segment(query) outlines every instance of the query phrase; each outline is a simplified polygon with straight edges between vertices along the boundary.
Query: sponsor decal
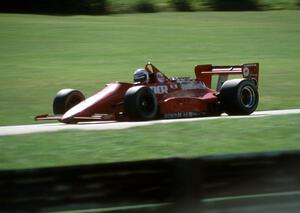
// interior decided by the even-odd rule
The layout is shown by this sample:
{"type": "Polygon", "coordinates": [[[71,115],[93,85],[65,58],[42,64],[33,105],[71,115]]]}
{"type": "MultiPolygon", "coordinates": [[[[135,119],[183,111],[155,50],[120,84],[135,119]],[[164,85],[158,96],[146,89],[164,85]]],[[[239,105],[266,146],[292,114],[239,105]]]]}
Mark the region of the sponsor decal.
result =
{"type": "Polygon", "coordinates": [[[168,93],[168,87],[166,85],[162,85],[160,86],[150,86],[150,87],[153,91],[155,94],[164,94],[168,93]]]}
{"type": "Polygon", "coordinates": [[[157,72],[156,75],[156,77],[159,83],[164,83],[165,82],[165,78],[163,74],[161,72],[157,72]]]}
{"type": "Polygon", "coordinates": [[[201,112],[176,112],[178,113],[174,113],[164,114],[164,118],[168,119],[181,118],[187,118],[196,117],[203,116],[207,113],[201,112]]]}
{"type": "Polygon", "coordinates": [[[244,79],[245,78],[249,77],[250,71],[248,67],[244,67],[242,72],[243,74],[244,79]]]}

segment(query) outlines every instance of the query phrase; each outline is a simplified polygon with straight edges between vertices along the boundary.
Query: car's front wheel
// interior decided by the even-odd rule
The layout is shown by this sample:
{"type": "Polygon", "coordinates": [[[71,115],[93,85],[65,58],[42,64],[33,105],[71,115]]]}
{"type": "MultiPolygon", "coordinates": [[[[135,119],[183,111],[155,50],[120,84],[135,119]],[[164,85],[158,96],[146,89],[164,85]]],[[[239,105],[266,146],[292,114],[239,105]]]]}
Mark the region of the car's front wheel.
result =
{"type": "Polygon", "coordinates": [[[73,107],[78,104],[85,99],[84,95],[79,91],[74,89],[61,89],[56,95],[53,101],[53,111],[55,115],[63,114],[73,107]]]}
{"type": "Polygon", "coordinates": [[[158,107],[157,105],[157,101],[156,97],[154,93],[149,87],[143,86],[136,86],[129,88],[125,94],[124,101],[124,107],[125,111],[131,120],[150,120],[155,118],[157,114],[158,107]]]}

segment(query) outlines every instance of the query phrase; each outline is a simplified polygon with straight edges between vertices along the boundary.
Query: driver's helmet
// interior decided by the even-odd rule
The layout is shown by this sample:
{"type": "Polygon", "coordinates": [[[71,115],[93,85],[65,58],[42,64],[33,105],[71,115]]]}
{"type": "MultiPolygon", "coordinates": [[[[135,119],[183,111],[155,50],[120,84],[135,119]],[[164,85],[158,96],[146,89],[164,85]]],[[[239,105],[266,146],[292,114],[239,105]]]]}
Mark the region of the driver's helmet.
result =
{"type": "Polygon", "coordinates": [[[134,82],[144,83],[148,83],[150,78],[149,73],[149,72],[144,69],[137,69],[134,73],[134,82]]]}

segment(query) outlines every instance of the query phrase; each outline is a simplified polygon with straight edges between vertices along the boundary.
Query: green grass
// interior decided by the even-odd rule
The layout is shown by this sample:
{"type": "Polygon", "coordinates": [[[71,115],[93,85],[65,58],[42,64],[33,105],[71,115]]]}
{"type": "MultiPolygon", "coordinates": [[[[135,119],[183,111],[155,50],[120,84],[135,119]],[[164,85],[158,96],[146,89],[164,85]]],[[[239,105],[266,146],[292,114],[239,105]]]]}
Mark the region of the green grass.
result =
{"type": "Polygon", "coordinates": [[[300,41],[300,14],[296,11],[273,11],[271,12],[210,12],[135,14],[104,16],[51,16],[0,14],[0,103],[0,125],[32,123],[34,115],[51,112],[52,100],[56,92],[62,88],[73,88],[80,89],[88,96],[103,88],[104,84],[114,80],[131,81],[133,71],[137,68],[141,67],[150,60],[169,76],[193,76],[193,68],[195,64],[205,63],[222,64],[238,64],[248,62],[259,62],[261,66],[260,85],[259,91],[261,96],[259,110],[270,109],[299,108],[300,104],[299,92],[300,88],[300,41]]]}
{"type": "Polygon", "coordinates": [[[10,136],[0,137],[0,147],[1,151],[0,160],[0,169],[19,168],[46,167],[109,162],[138,160],[173,157],[190,157],[203,155],[237,153],[282,150],[300,149],[300,135],[298,131],[300,124],[300,115],[290,115],[288,116],[278,116],[272,117],[230,120],[226,119],[184,123],[161,124],[116,131],[73,131],[42,134],[36,134],[17,136],[10,136]]]}

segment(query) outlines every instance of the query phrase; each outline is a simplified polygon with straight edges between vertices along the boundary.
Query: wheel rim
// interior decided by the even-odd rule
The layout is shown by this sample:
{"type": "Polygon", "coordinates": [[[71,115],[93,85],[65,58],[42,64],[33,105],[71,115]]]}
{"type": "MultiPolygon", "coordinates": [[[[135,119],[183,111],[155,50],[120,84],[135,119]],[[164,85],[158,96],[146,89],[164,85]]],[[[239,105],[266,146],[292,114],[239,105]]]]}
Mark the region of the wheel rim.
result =
{"type": "Polygon", "coordinates": [[[78,94],[73,94],[75,95],[69,95],[71,96],[67,99],[65,107],[65,111],[67,111],[73,107],[78,104],[83,100],[84,100],[84,96],[83,98],[82,96],[78,94]]]}
{"type": "Polygon", "coordinates": [[[69,109],[76,105],[82,101],[82,98],[78,96],[79,97],[75,97],[70,100],[67,104],[66,107],[69,109]]]}
{"type": "Polygon", "coordinates": [[[143,112],[145,112],[147,114],[151,114],[153,112],[154,104],[152,96],[148,95],[146,95],[143,97],[142,98],[140,102],[140,106],[143,112]]]}
{"type": "Polygon", "coordinates": [[[252,87],[248,86],[246,86],[242,89],[241,94],[241,103],[242,103],[244,107],[248,108],[252,108],[256,103],[256,96],[255,92],[252,87]]]}

